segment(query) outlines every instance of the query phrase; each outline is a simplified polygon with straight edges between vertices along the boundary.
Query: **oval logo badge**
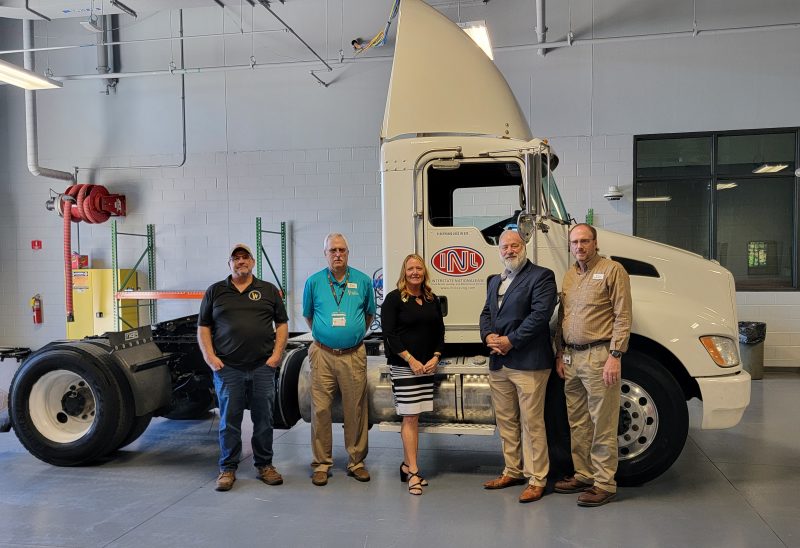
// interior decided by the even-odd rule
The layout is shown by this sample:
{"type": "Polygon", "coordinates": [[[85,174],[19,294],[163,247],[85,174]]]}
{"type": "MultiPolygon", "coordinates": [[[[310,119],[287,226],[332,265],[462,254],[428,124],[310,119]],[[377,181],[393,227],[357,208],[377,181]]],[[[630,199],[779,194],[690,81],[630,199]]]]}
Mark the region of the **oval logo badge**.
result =
{"type": "Polygon", "coordinates": [[[249,295],[250,300],[255,301],[257,301],[261,299],[261,295],[260,291],[254,290],[250,291],[249,295]]]}
{"type": "Polygon", "coordinates": [[[460,277],[471,275],[479,271],[484,266],[484,258],[481,253],[471,248],[460,246],[454,246],[440,250],[434,254],[431,260],[431,264],[436,271],[449,276],[460,277]]]}

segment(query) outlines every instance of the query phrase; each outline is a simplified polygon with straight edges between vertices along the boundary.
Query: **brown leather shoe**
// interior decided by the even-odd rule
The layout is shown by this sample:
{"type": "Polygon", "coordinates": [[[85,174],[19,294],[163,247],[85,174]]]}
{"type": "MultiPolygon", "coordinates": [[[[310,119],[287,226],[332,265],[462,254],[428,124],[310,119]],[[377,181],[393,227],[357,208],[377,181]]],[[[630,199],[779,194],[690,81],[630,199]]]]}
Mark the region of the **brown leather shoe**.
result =
{"type": "Polygon", "coordinates": [[[360,482],[369,482],[371,478],[369,473],[367,469],[363,467],[348,470],[347,475],[352,477],[360,482]]]}
{"type": "Polygon", "coordinates": [[[260,480],[268,485],[274,486],[283,484],[283,480],[282,476],[278,473],[274,466],[265,466],[263,467],[258,467],[257,469],[258,471],[257,476],[260,480]]]}
{"type": "Polygon", "coordinates": [[[519,497],[519,503],[528,503],[537,501],[543,497],[544,491],[544,486],[534,486],[529,484],[519,497]]]}
{"type": "Polygon", "coordinates": [[[220,472],[220,473],[216,481],[215,491],[230,491],[236,479],[235,475],[235,471],[231,470],[224,470],[220,472]]]}
{"type": "Polygon", "coordinates": [[[566,493],[568,494],[582,492],[591,487],[592,484],[582,482],[578,480],[573,476],[570,476],[556,482],[554,486],[554,491],[558,493],[566,493]]]}
{"type": "Polygon", "coordinates": [[[500,477],[488,481],[483,484],[484,489],[490,490],[501,489],[513,486],[527,484],[527,479],[523,477],[521,478],[517,478],[505,475],[501,475],[500,477]]]}
{"type": "Polygon", "coordinates": [[[592,487],[583,492],[578,498],[577,503],[579,506],[590,507],[594,507],[603,505],[611,501],[616,497],[616,493],[606,491],[596,486],[592,486],[592,487]]]}
{"type": "Polygon", "coordinates": [[[322,486],[327,485],[328,481],[328,473],[325,471],[315,471],[312,475],[312,483],[317,486],[322,486]]]}

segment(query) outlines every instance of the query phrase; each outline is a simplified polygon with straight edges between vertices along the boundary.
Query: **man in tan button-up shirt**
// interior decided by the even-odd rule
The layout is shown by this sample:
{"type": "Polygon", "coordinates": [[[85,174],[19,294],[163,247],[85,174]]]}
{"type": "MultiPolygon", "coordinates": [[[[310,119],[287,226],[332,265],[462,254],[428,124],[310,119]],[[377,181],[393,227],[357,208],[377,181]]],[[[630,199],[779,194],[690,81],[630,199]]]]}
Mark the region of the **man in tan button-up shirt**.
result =
{"type": "Polygon", "coordinates": [[[627,273],[620,263],[598,256],[597,231],[588,224],[578,224],[571,229],[569,237],[570,249],[577,261],[566,273],[563,281],[556,337],[556,371],[565,381],[565,393],[571,432],[572,456],[575,474],[555,484],[555,491],[562,493],[581,493],[577,500],[579,506],[599,506],[612,500],[616,494],[615,475],[618,461],[617,434],[620,400],[621,357],[628,347],[632,317],[630,283],[627,273]]]}

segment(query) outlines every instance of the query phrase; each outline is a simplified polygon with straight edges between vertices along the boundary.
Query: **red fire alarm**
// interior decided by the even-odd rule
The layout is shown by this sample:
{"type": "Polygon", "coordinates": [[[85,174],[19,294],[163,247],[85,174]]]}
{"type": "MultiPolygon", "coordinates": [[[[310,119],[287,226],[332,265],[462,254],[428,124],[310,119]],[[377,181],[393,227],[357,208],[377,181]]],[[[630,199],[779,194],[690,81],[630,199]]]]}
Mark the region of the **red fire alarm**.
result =
{"type": "Polygon", "coordinates": [[[42,241],[40,240],[32,240],[31,243],[31,248],[34,250],[41,250],[42,248],[42,241]]]}

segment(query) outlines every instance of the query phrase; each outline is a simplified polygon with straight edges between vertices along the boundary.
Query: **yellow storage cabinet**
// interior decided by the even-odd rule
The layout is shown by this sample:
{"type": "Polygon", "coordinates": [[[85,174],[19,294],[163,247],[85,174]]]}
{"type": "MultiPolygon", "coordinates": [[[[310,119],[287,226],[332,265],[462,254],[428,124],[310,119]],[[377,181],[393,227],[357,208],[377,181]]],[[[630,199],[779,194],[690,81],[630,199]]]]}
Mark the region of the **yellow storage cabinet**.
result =
{"type": "MultiPolygon", "coordinates": [[[[73,296],[74,322],[67,322],[67,339],[79,339],[91,335],[100,335],[106,332],[115,330],[114,319],[114,298],[115,286],[112,282],[113,276],[113,269],[75,269],[72,274],[73,282],[73,296]]],[[[121,308],[121,329],[127,329],[138,326],[138,301],[125,301],[125,306],[121,308]]],[[[137,289],[137,276],[134,272],[124,289],[137,289]]],[[[121,269],[118,274],[120,283],[128,277],[131,269],[121,269]]]]}

